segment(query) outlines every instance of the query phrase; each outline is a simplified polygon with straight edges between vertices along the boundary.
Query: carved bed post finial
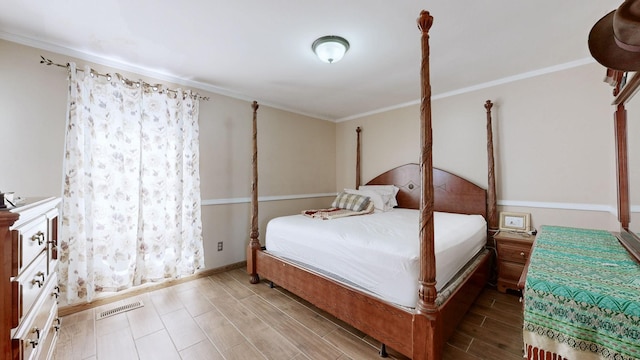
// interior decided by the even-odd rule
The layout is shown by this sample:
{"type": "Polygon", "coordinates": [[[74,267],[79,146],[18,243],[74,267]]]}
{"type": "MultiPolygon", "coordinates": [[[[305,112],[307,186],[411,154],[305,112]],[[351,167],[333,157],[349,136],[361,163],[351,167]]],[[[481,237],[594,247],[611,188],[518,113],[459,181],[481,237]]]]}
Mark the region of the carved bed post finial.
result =
{"type": "Polygon", "coordinates": [[[361,183],[361,140],[360,135],[361,131],[362,131],[360,127],[357,127],[356,130],[357,136],[356,157],[356,178],[355,180],[356,184],[355,190],[356,188],[357,190],[361,183]]]}
{"type": "Polygon", "coordinates": [[[487,143],[488,173],[488,183],[487,216],[488,228],[490,235],[495,234],[498,230],[497,204],[496,195],[495,173],[493,137],[492,116],[491,112],[493,105],[492,100],[487,100],[484,106],[486,110],[486,121],[487,143]]]}
{"type": "MultiPolygon", "coordinates": [[[[427,55],[428,55],[428,33],[433,23],[433,18],[428,11],[424,10],[422,10],[418,19],[418,26],[423,36],[427,35],[427,55]]],[[[425,44],[423,38],[423,45],[424,45],[425,44]]],[[[424,50],[424,46],[423,46],[423,50],[424,50]]],[[[428,56],[427,56],[427,60],[428,60],[428,56]]],[[[423,59],[424,61],[424,56],[423,59]]]]}
{"type": "Polygon", "coordinates": [[[250,276],[250,283],[255,284],[260,281],[259,276],[257,273],[256,262],[257,252],[261,246],[259,240],[258,209],[258,176],[257,153],[257,111],[259,107],[257,102],[253,101],[252,105],[253,113],[253,135],[252,139],[253,143],[252,164],[252,181],[251,196],[251,221],[250,240],[247,252],[247,271],[250,276]]]}

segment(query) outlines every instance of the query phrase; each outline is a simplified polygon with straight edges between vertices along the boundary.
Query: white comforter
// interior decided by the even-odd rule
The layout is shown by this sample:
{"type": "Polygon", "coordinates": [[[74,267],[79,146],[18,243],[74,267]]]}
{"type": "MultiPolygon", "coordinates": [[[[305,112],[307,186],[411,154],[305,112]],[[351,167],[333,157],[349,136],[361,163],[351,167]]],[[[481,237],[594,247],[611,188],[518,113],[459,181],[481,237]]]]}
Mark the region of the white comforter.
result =
{"type": "MultiPolygon", "coordinates": [[[[273,254],[309,265],[315,269],[335,275],[345,282],[358,287],[384,300],[407,307],[415,307],[417,300],[419,265],[419,210],[394,209],[389,211],[331,220],[320,220],[298,215],[275,218],[268,223],[266,233],[266,249],[273,254]]],[[[481,215],[465,215],[434,212],[437,287],[439,291],[486,243],[486,221],[481,215]]]]}

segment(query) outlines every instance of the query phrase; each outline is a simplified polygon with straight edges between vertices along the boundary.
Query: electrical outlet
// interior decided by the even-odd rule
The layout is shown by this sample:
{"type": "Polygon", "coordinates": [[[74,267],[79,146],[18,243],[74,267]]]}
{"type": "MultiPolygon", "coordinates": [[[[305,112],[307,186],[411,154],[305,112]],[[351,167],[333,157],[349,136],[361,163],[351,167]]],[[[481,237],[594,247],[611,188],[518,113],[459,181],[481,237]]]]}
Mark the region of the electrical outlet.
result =
{"type": "Polygon", "coordinates": [[[220,251],[224,250],[223,249],[223,242],[221,241],[222,242],[218,242],[217,246],[217,250],[220,251]]]}

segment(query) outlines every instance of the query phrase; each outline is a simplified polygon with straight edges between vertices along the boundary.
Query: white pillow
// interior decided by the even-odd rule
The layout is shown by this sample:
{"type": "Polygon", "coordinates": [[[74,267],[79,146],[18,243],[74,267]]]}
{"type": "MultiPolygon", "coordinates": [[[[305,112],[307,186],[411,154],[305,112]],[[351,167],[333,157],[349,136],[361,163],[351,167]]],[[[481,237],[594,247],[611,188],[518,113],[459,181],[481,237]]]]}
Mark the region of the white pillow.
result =
{"type": "Polygon", "coordinates": [[[358,190],[366,190],[373,191],[378,193],[382,196],[385,201],[386,206],[393,208],[398,205],[396,198],[396,196],[399,190],[398,186],[392,185],[361,185],[358,190]]]}
{"type": "Polygon", "coordinates": [[[369,190],[344,189],[344,193],[345,192],[349,194],[354,194],[369,197],[369,200],[373,203],[375,208],[382,211],[386,211],[390,209],[386,204],[386,202],[382,196],[377,192],[369,190]]]}

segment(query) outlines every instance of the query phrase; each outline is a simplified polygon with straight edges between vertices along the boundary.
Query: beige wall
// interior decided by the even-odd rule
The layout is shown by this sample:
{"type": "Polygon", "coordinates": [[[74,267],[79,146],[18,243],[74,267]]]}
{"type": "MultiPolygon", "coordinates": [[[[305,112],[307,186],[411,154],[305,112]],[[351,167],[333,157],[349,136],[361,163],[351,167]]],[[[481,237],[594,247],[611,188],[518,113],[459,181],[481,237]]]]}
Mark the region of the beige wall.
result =
{"type": "MultiPolygon", "coordinates": [[[[434,165],[463,176],[482,186],[487,185],[485,113],[484,104],[487,99],[494,101],[493,118],[497,183],[497,195],[501,211],[531,212],[533,226],[552,224],[616,230],[616,184],[613,122],[612,124],[611,88],[603,82],[604,68],[594,63],[435,100],[432,102],[434,143],[433,158],[434,165]]],[[[337,188],[351,185],[355,176],[352,171],[355,161],[355,126],[363,126],[363,181],[367,181],[380,172],[407,162],[417,162],[419,158],[419,105],[339,123],[337,129],[338,148],[337,171],[337,188]]]]}
{"type": "MultiPolygon", "coordinates": [[[[531,212],[533,225],[552,224],[616,230],[615,161],[610,87],[602,82],[604,71],[598,64],[589,64],[433,101],[434,165],[464,176],[482,186],[486,186],[485,101],[490,98],[495,104],[493,111],[498,197],[501,210],[531,212]]],[[[335,191],[355,185],[355,127],[363,126],[363,182],[385,170],[409,162],[419,162],[419,106],[415,105],[336,124],[263,106],[258,111],[259,135],[260,197],[268,197],[260,203],[260,234],[263,239],[266,221],[275,216],[295,213],[303,209],[328,206],[335,191]]],[[[66,70],[39,65],[40,54],[60,63],[71,61],[84,65],[86,61],[0,40],[0,96],[3,166],[0,172],[0,190],[13,191],[22,196],[60,195],[66,104],[66,70]]],[[[197,90],[212,99],[200,103],[200,138],[203,215],[206,267],[214,268],[244,260],[249,231],[251,166],[251,107],[249,102],[197,90]],[[217,241],[224,241],[224,252],[215,252],[217,241]]],[[[630,138],[632,183],[640,182],[640,163],[640,142],[630,138]]],[[[640,115],[640,101],[629,105],[630,131],[640,129],[634,118],[640,115]]],[[[88,64],[102,72],[120,72],[131,78],[141,78],[149,82],[160,81],[95,64],[88,64]]],[[[640,188],[632,194],[633,205],[640,206],[640,188]]]]}
{"type": "MultiPolygon", "coordinates": [[[[58,63],[74,61],[80,66],[87,64],[101,72],[119,72],[132,79],[142,79],[153,84],[166,82],[14,43],[0,39],[0,122],[3,164],[0,173],[0,191],[12,191],[21,196],[60,196],[67,92],[66,69],[39,65],[40,54],[58,63]]],[[[196,89],[202,95],[211,97],[210,101],[200,101],[200,159],[203,225],[206,268],[214,268],[245,260],[245,249],[248,242],[250,211],[249,203],[251,184],[251,131],[252,110],[250,103],[196,89]],[[216,251],[218,241],[224,241],[224,251],[216,251]]],[[[296,213],[305,209],[327,206],[332,198],[321,195],[335,193],[335,124],[279,110],[261,105],[258,111],[259,175],[259,193],[270,201],[260,202],[260,233],[263,238],[265,221],[277,215],[296,213]]],[[[173,84],[168,84],[174,87],[186,87],[173,84]]]]}
{"type": "Polygon", "coordinates": [[[0,191],[13,191],[22,196],[48,196],[60,194],[61,188],[62,165],[67,89],[65,82],[66,73],[64,69],[56,69],[38,64],[40,54],[47,56],[48,53],[0,40],[0,123],[2,162],[0,173],[0,191]]]}
{"type": "Polygon", "coordinates": [[[393,167],[411,162],[418,163],[420,150],[419,141],[419,110],[417,106],[411,106],[392,111],[378,114],[355,120],[339,123],[337,127],[337,157],[336,161],[337,171],[337,189],[350,188],[355,187],[356,139],[356,127],[362,127],[361,144],[362,148],[361,177],[362,182],[367,182],[375,176],[393,167]]]}

